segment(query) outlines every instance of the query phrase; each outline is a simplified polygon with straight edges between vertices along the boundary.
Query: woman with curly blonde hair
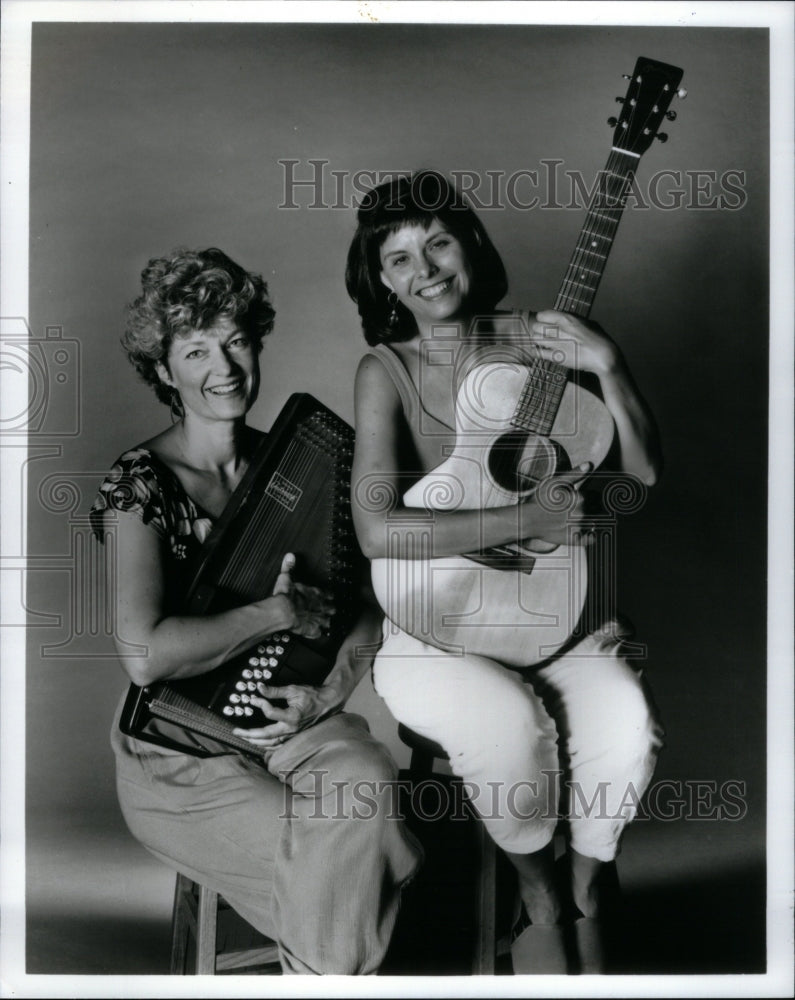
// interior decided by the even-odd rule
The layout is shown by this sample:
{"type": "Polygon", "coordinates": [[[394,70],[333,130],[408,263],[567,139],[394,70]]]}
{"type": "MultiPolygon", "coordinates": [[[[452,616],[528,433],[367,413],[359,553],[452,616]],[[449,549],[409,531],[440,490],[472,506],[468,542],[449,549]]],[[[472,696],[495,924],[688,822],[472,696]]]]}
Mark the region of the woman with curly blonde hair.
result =
{"type": "MultiPolygon", "coordinates": [[[[396,918],[401,887],[418,866],[418,849],[386,800],[365,819],[357,818],[354,801],[359,782],[388,799],[397,772],[388,751],[372,738],[364,719],[341,709],[373,658],[357,652],[379,640],[380,614],[366,606],[340,649],[330,675],[320,687],[259,685],[245,709],[261,714],[260,728],[236,730],[262,751],[263,767],[207,738],[183,730],[178,749],[121,733],[118,712],[112,731],[120,805],[132,835],[166,864],[219,893],[249,922],[278,943],[283,971],[293,973],[369,974],[380,968],[396,918]]],[[[142,275],[142,293],[130,306],[123,343],[136,370],[173,413],[170,427],[122,455],[101,487],[91,513],[96,534],[114,531],[118,556],[119,654],[125,671],[135,685],[192,677],[213,669],[275,632],[317,637],[334,612],[324,594],[293,579],[294,557],[286,552],[272,597],[208,616],[184,615],[182,608],[192,562],[241,479],[263,435],[245,422],[260,387],[259,351],[275,320],[265,283],[216,248],[203,251],[182,250],[151,260],[142,275]],[[131,644],[146,652],[131,656],[131,644]]]]}

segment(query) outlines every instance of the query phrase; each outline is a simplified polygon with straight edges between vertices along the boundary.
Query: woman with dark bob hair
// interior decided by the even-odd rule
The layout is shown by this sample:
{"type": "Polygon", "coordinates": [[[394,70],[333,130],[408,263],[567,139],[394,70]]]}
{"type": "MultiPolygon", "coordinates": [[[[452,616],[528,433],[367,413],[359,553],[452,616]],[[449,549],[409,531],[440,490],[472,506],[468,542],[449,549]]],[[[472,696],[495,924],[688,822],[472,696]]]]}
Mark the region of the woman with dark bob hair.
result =
{"type": "MultiPolygon", "coordinates": [[[[386,800],[364,821],[355,815],[355,787],[360,781],[386,798],[397,771],[386,749],[372,738],[364,718],[340,711],[372,659],[360,651],[379,642],[381,614],[366,604],[321,687],[259,685],[249,704],[263,716],[261,728],[235,730],[263,751],[264,767],[212,740],[183,730],[178,749],[123,734],[119,727],[121,704],[112,729],[120,804],[130,831],[150,852],[181,873],[218,892],[257,929],[278,942],[283,972],[353,974],[377,972],[386,951],[396,918],[401,888],[418,866],[418,849],[386,800]]],[[[245,423],[260,386],[259,351],[275,320],[266,285],[219,250],[202,251],[182,250],[150,261],[142,274],[143,293],[130,305],[123,343],[134,367],[173,413],[170,427],[122,455],[101,486],[90,516],[100,538],[113,529],[118,553],[118,608],[124,642],[117,645],[122,665],[135,685],[192,677],[215,668],[276,631],[317,638],[334,613],[326,594],[293,580],[294,556],[286,552],[272,597],[213,615],[191,616],[181,612],[195,558],[265,436],[245,423]],[[131,644],[147,653],[130,655],[131,644]]]]}
{"type": "MultiPolygon", "coordinates": [[[[477,479],[472,502],[443,500],[471,477],[472,438],[461,447],[457,481],[451,473],[436,492],[422,481],[451,457],[457,445],[458,391],[464,379],[472,391],[458,407],[475,407],[482,382],[470,380],[493,359],[524,367],[565,354],[565,365],[596,386],[614,442],[603,467],[654,484],[661,461],[653,419],[635,386],[619,348],[599,327],[557,310],[534,314],[496,310],[508,287],[501,259],[473,210],[441,174],[427,170],[377,186],[363,201],[347,261],[346,286],[358,309],[370,351],[360,363],[356,379],[356,445],[352,486],[354,521],[363,551],[373,562],[373,580],[387,616],[373,674],[376,690],[399,722],[443,747],[488,831],[515,868],[519,892],[511,950],[515,973],[603,972],[618,889],[614,863],[621,836],[652,776],[662,735],[640,672],[627,662],[626,627],[603,610],[599,597],[568,638],[542,655],[546,633],[532,624],[522,629],[519,653],[506,665],[495,646],[495,623],[504,608],[488,609],[490,576],[479,576],[491,558],[525,552],[519,542],[551,548],[589,544],[591,525],[580,488],[593,464],[578,459],[571,470],[543,474],[544,483],[569,497],[569,506],[545,502],[543,489],[516,491],[518,502],[485,503],[487,476],[477,479]],[[452,646],[430,631],[444,616],[463,619],[481,612],[485,601],[488,612],[477,636],[461,627],[452,646]],[[552,838],[560,819],[567,820],[567,852],[555,865],[552,838]],[[447,582],[454,599],[439,612],[435,573],[447,582]]],[[[544,625],[567,614],[568,594],[561,608],[538,619],[544,625]]]]}

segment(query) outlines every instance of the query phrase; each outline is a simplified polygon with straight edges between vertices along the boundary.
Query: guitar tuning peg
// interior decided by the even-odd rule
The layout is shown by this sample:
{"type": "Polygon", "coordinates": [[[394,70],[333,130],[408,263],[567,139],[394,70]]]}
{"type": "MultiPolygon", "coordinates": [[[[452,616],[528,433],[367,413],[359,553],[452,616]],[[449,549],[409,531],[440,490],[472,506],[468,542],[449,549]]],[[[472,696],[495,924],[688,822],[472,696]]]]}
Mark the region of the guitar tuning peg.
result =
{"type": "Polygon", "coordinates": [[[673,121],[676,119],[677,115],[676,111],[670,110],[668,111],[667,111],[665,116],[668,120],[673,121]]]}
{"type": "Polygon", "coordinates": [[[630,80],[631,79],[631,75],[629,74],[624,73],[623,75],[622,73],[622,78],[626,80],[630,80]]]}
{"type": "Polygon", "coordinates": [[[680,88],[677,92],[677,97],[678,97],[683,100],[687,97],[687,90],[684,88],[680,88]]]}
{"type": "Polygon", "coordinates": [[[663,143],[667,141],[668,137],[667,133],[661,132],[654,135],[654,137],[663,143]]]}
{"type": "Polygon", "coordinates": [[[612,127],[616,126],[618,122],[617,118],[613,116],[612,116],[607,119],[607,124],[612,127]]]}
{"type": "Polygon", "coordinates": [[[625,100],[625,97],[621,96],[616,96],[615,101],[619,103],[623,104],[625,100]]]}

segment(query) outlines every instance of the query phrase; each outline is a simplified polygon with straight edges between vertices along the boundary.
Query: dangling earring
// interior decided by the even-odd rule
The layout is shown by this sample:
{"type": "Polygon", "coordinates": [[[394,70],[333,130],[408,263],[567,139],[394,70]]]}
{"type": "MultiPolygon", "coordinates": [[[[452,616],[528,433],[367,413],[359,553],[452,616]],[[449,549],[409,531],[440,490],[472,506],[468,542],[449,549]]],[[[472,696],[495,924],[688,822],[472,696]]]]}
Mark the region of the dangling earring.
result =
{"type": "Polygon", "coordinates": [[[176,423],[184,417],[184,410],[178,390],[171,386],[170,413],[171,411],[172,422],[176,423]]]}
{"type": "Polygon", "coordinates": [[[396,308],[398,300],[397,294],[393,291],[388,294],[388,302],[391,307],[391,312],[388,321],[388,326],[391,328],[395,328],[399,322],[399,317],[396,308]]]}

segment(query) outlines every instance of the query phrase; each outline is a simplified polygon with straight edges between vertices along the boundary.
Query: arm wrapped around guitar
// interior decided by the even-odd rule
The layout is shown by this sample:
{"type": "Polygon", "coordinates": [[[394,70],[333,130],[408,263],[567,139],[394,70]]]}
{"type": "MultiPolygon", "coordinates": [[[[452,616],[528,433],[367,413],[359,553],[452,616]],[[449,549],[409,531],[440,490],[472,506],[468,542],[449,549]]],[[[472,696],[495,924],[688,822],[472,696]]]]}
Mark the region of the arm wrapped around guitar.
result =
{"type": "Polygon", "coordinates": [[[321,685],[330,671],[339,648],[358,615],[364,562],[355,538],[350,511],[350,483],[354,429],[309,394],[294,394],[287,402],[206,541],[185,602],[184,613],[194,615],[217,613],[270,597],[285,553],[296,554],[296,577],[303,583],[321,588],[332,595],[336,610],[328,634],[314,641],[281,630],[215,669],[191,678],[130,687],[119,723],[124,734],[202,757],[220,751],[207,745],[203,737],[261,760],[262,751],[233,733],[234,728],[258,728],[268,724],[261,712],[249,703],[258,681],[279,687],[290,684],[321,685]]]}

